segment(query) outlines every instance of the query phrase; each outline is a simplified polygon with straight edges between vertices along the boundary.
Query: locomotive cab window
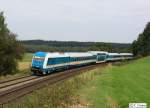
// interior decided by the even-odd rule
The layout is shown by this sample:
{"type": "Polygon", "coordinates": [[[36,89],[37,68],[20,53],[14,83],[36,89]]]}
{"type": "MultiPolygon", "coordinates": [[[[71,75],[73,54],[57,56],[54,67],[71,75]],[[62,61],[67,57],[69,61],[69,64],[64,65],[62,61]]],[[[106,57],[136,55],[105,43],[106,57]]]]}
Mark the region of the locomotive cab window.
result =
{"type": "Polygon", "coordinates": [[[34,56],[33,59],[33,60],[44,61],[45,57],[34,56]]]}

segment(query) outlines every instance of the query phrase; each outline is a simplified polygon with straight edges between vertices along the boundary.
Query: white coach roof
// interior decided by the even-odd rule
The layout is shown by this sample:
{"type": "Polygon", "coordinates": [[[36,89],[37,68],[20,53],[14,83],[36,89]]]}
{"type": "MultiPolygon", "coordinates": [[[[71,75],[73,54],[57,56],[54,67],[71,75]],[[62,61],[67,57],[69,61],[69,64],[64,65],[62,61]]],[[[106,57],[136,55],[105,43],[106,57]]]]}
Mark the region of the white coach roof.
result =
{"type": "Polygon", "coordinates": [[[108,53],[108,55],[122,55],[119,53],[108,53]]]}
{"type": "Polygon", "coordinates": [[[109,52],[103,51],[87,51],[93,54],[103,54],[103,53],[107,54],[109,52]]]}
{"type": "Polygon", "coordinates": [[[82,52],[73,52],[63,53],[57,52],[53,52],[51,53],[47,53],[47,56],[51,58],[52,56],[52,58],[57,57],[84,57],[93,56],[91,53],[85,52],[86,53],[82,52]]]}
{"type": "Polygon", "coordinates": [[[47,56],[50,57],[67,57],[69,56],[65,55],[65,53],[53,52],[51,53],[47,53],[47,56]]]}
{"type": "Polygon", "coordinates": [[[108,55],[134,55],[131,53],[108,53],[108,55]]]}
{"type": "Polygon", "coordinates": [[[122,55],[134,55],[131,53],[119,53],[122,55]]]}
{"type": "Polygon", "coordinates": [[[64,53],[67,55],[71,57],[84,57],[93,56],[91,53],[85,52],[86,53],[80,52],[67,52],[69,53],[64,53]]]}

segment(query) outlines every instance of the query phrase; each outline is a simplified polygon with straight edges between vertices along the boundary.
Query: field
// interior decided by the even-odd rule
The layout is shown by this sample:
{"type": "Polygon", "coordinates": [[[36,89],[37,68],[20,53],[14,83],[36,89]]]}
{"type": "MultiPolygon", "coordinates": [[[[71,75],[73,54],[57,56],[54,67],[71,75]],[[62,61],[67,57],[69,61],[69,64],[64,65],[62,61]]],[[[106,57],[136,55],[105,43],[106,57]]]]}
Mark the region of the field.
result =
{"type": "Polygon", "coordinates": [[[30,68],[32,58],[33,54],[31,53],[25,53],[25,54],[22,61],[19,61],[19,70],[22,70],[20,71],[25,70],[29,68],[30,68]]]}
{"type": "MultiPolygon", "coordinates": [[[[80,94],[92,104],[92,108],[128,108],[128,104],[134,102],[143,102],[148,104],[148,108],[150,107],[150,57],[146,57],[146,58],[141,59],[119,67],[117,66],[111,66],[111,65],[102,71],[101,74],[95,76],[94,80],[93,80],[90,82],[89,82],[88,86],[84,87],[79,93],[80,94]]],[[[94,71],[97,72],[99,72],[99,70],[94,71]]]]}
{"type": "Polygon", "coordinates": [[[31,62],[33,55],[33,53],[25,53],[25,54],[22,61],[25,62],[31,62]]]}
{"type": "Polygon", "coordinates": [[[102,68],[98,68],[96,69],[80,75],[60,83],[53,85],[49,85],[45,88],[36,91],[20,99],[6,105],[5,107],[10,108],[14,108],[19,107],[24,108],[26,107],[31,108],[36,107],[34,108],[39,108],[43,107],[48,108],[67,108],[65,107],[72,108],[128,108],[128,104],[132,102],[144,102],[148,104],[148,107],[150,107],[150,91],[149,93],[150,87],[150,77],[149,79],[150,73],[150,57],[146,57],[138,60],[128,62],[121,65],[111,65],[111,63],[108,67],[102,68]]]}

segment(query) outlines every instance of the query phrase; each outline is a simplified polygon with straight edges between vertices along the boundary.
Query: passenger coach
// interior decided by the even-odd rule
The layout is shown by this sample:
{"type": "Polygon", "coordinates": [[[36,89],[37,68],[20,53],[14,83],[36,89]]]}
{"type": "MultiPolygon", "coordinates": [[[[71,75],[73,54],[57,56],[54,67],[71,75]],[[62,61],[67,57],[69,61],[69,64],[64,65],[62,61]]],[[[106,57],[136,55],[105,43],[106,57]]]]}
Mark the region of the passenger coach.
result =
{"type": "Polygon", "coordinates": [[[93,54],[96,58],[96,63],[101,63],[106,62],[107,57],[108,53],[109,52],[99,51],[89,51],[89,53],[93,54]]]}
{"type": "Polygon", "coordinates": [[[70,68],[80,66],[92,64],[97,62],[96,61],[95,55],[94,57],[91,53],[80,53],[76,52],[72,53],[52,53],[42,52],[39,52],[35,53],[32,60],[32,64],[31,71],[35,74],[45,74],[43,75],[47,74],[57,71],[70,68]]]}
{"type": "Polygon", "coordinates": [[[55,72],[56,71],[63,70],[71,68],[76,67],[87,65],[93,64],[96,63],[108,62],[122,60],[131,59],[133,58],[133,54],[129,53],[110,53],[102,51],[91,51],[87,52],[75,52],[61,53],[57,52],[53,53],[43,52],[38,52],[34,54],[32,61],[31,72],[32,70],[33,74],[40,74],[44,75],[55,72]]]}
{"type": "Polygon", "coordinates": [[[132,59],[133,58],[133,54],[129,53],[108,53],[107,56],[106,61],[112,61],[125,60],[132,59]]]}

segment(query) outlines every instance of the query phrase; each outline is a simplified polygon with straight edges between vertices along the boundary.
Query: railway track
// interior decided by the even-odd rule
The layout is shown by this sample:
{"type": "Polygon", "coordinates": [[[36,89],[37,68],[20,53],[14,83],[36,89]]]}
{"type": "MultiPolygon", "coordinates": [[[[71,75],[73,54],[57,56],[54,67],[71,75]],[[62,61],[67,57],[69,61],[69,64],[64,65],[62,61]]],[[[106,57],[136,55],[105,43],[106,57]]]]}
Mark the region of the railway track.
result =
{"type": "Polygon", "coordinates": [[[30,77],[32,75],[28,75],[24,76],[20,76],[13,78],[15,77],[4,80],[0,80],[0,84],[8,82],[15,80],[22,79],[23,78],[30,77]]]}
{"type": "Polygon", "coordinates": [[[97,67],[100,66],[102,67],[108,65],[106,64],[94,64],[96,65],[92,65],[78,68],[62,71],[64,72],[55,73],[47,76],[40,77],[34,76],[29,76],[17,78],[5,81],[1,81],[0,84],[0,105],[2,105],[10,101],[12,101],[19,97],[20,97],[31,92],[44,86],[49,84],[53,84],[57,82],[62,81],[75,75],[88,71],[97,67]]]}
{"type": "Polygon", "coordinates": [[[3,81],[0,82],[0,91],[3,87],[4,88],[18,84],[26,81],[32,80],[38,78],[37,76],[25,76],[23,77],[19,77],[14,79],[3,81]]]}

